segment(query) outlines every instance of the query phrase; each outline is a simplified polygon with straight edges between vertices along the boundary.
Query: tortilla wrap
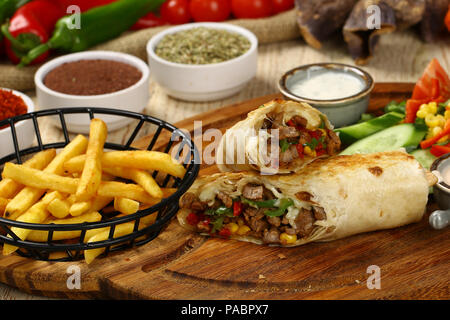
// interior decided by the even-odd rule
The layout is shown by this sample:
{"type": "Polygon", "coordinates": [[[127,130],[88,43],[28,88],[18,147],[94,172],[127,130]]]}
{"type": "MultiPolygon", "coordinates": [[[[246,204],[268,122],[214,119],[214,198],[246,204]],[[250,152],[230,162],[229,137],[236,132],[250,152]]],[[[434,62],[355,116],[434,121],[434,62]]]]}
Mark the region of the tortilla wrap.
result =
{"type": "Polygon", "coordinates": [[[326,128],[332,131],[333,127],[325,115],[318,110],[305,103],[275,99],[261,106],[248,114],[247,118],[237,123],[231,128],[226,131],[219,144],[216,155],[216,164],[221,172],[246,171],[250,171],[255,170],[265,174],[285,174],[295,172],[304,165],[314,160],[314,157],[307,156],[295,159],[286,166],[278,166],[278,161],[274,164],[274,159],[267,151],[267,156],[261,155],[259,150],[266,150],[265,146],[270,135],[265,132],[261,131],[264,121],[269,113],[282,114],[284,124],[293,117],[297,115],[306,119],[308,123],[307,129],[317,129],[323,121],[326,128]]]}
{"type": "MultiPolygon", "coordinates": [[[[371,154],[359,154],[348,156],[338,156],[325,159],[318,159],[304,167],[295,174],[274,176],[263,176],[253,172],[221,173],[198,178],[189,191],[197,196],[202,201],[212,204],[220,190],[234,199],[242,195],[243,187],[249,183],[261,185],[270,190],[278,199],[285,198],[294,199],[294,209],[309,209],[313,206],[321,206],[326,214],[326,219],[315,221],[313,230],[308,236],[300,237],[295,243],[285,246],[296,246],[315,241],[330,241],[361,233],[398,227],[420,221],[425,212],[430,184],[436,183],[436,179],[429,180],[429,174],[413,157],[402,151],[391,151],[371,154]],[[298,195],[306,192],[312,196],[307,200],[300,200],[298,195]]],[[[180,209],[178,219],[182,226],[197,231],[196,227],[188,224],[186,218],[192,210],[180,209]]],[[[239,236],[232,234],[231,239],[263,244],[262,239],[254,236],[239,236]]],[[[290,215],[288,220],[295,221],[295,216],[290,215]]]]}

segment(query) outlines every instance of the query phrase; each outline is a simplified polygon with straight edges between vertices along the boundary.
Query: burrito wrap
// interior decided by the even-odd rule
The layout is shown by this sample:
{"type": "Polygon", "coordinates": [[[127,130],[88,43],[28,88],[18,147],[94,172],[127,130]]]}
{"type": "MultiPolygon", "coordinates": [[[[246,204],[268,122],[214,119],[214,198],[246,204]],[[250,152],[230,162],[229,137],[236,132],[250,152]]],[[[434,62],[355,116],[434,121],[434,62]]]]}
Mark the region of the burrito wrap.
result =
{"type": "MultiPolygon", "coordinates": [[[[212,203],[220,190],[233,198],[241,196],[243,187],[249,183],[263,185],[274,193],[277,198],[292,198],[296,207],[309,209],[313,206],[323,207],[327,219],[314,221],[314,230],[307,236],[299,238],[295,243],[285,246],[296,246],[315,241],[330,241],[365,232],[397,227],[419,221],[424,214],[428,198],[429,185],[425,171],[413,157],[402,151],[392,151],[365,155],[339,156],[326,159],[318,159],[304,167],[295,174],[278,176],[265,176],[250,172],[230,173],[221,173],[198,178],[189,191],[198,196],[201,201],[212,203]],[[313,196],[306,201],[299,199],[297,195],[305,192],[313,196]]],[[[186,223],[186,217],[193,210],[181,209],[178,215],[180,224],[192,230],[196,228],[186,223]]],[[[262,239],[252,236],[231,235],[232,239],[262,244],[262,239]]]]}
{"type": "Polygon", "coordinates": [[[281,174],[290,173],[298,170],[301,166],[314,160],[314,158],[297,158],[284,167],[273,169],[267,159],[259,156],[259,152],[260,144],[264,143],[263,139],[267,139],[267,135],[259,135],[260,130],[266,117],[270,113],[283,113],[283,123],[297,115],[301,116],[307,120],[307,129],[317,128],[323,120],[326,128],[332,131],[333,127],[325,115],[318,110],[305,103],[276,99],[263,105],[257,109],[249,113],[246,119],[242,120],[226,131],[219,144],[216,157],[216,164],[221,172],[246,171],[254,170],[269,173],[277,173],[281,174]],[[242,154],[245,158],[240,159],[237,150],[245,150],[242,154]]]}

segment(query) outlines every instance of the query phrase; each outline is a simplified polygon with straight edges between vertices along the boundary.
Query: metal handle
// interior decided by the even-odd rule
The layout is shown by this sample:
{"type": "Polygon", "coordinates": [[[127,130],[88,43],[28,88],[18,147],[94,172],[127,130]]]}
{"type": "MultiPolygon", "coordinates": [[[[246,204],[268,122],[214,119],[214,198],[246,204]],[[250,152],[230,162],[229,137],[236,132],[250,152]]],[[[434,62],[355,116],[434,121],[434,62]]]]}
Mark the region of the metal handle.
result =
{"type": "Polygon", "coordinates": [[[435,229],[442,229],[448,226],[450,218],[450,210],[435,210],[429,217],[429,224],[435,229]]]}

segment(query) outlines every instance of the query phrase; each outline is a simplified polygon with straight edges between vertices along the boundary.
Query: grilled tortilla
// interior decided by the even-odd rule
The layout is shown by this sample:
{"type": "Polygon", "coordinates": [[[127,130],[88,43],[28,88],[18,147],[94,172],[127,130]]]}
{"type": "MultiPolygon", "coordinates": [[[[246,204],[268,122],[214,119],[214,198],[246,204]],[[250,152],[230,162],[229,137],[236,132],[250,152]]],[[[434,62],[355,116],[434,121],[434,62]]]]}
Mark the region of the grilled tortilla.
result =
{"type": "Polygon", "coordinates": [[[178,219],[181,225],[193,231],[261,244],[288,246],[296,246],[315,241],[330,241],[365,232],[398,227],[421,220],[427,204],[429,186],[437,182],[434,176],[422,168],[413,157],[402,151],[387,152],[346,156],[338,156],[326,159],[318,159],[310,163],[294,174],[288,175],[269,176],[259,175],[255,172],[221,173],[198,178],[189,191],[180,200],[180,209],[178,219]],[[277,217],[269,217],[282,207],[288,205],[277,217]],[[272,201],[274,208],[266,206],[272,201]]]}
{"type": "Polygon", "coordinates": [[[319,157],[334,155],[339,151],[340,141],[338,137],[333,131],[333,127],[325,115],[318,110],[305,103],[276,99],[265,104],[248,114],[247,118],[237,123],[231,128],[226,131],[219,144],[216,155],[216,163],[221,172],[242,171],[250,171],[255,170],[265,174],[287,174],[297,171],[304,165],[319,157]],[[281,142],[287,145],[287,149],[282,148],[281,142]],[[310,145],[309,150],[302,145],[310,145]],[[276,140],[280,143],[271,143],[276,140]]]}

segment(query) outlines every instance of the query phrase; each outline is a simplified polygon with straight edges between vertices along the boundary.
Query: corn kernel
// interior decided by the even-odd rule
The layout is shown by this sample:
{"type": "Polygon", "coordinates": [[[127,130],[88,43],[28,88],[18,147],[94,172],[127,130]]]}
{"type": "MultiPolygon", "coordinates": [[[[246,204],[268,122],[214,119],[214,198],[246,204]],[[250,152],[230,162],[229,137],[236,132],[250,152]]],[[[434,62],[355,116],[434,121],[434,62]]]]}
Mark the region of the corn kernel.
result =
{"type": "Polygon", "coordinates": [[[304,149],[304,153],[307,155],[312,155],[312,151],[310,147],[309,146],[305,146],[304,149]]]}
{"type": "Polygon", "coordinates": [[[419,110],[422,110],[428,113],[428,104],[422,104],[419,108],[419,110]]]}
{"type": "Polygon", "coordinates": [[[450,110],[446,110],[444,114],[444,116],[445,120],[446,120],[450,119],[450,110]]]}
{"type": "Polygon", "coordinates": [[[244,235],[250,231],[250,227],[246,226],[247,225],[243,225],[241,226],[240,226],[236,233],[239,235],[244,235]]]}
{"type": "Polygon", "coordinates": [[[421,109],[417,112],[416,116],[419,118],[425,119],[423,118],[425,118],[427,114],[426,110],[421,109]]]}
{"type": "Polygon", "coordinates": [[[435,102],[431,102],[430,104],[429,102],[427,109],[428,109],[428,113],[435,114],[437,113],[437,108],[438,110],[437,103],[435,102]]]}
{"type": "Polygon", "coordinates": [[[436,142],[440,143],[447,142],[449,139],[449,135],[446,135],[444,136],[436,142]]]}
{"type": "Polygon", "coordinates": [[[431,137],[433,137],[441,133],[443,129],[441,128],[443,127],[439,127],[440,126],[436,127],[433,127],[431,130],[431,137]]]}
{"type": "Polygon", "coordinates": [[[438,126],[440,127],[444,127],[446,122],[446,120],[443,115],[438,114],[437,116],[436,114],[436,118],[439,122],[438,126]]]}
{"type": "Polygon", "coordinates": [[[439,120],[432,114],[428,113],[425,118],[425,122],[428,127],[432,128],[438,126],[439,126],[439,120]]]}
{"type": "Polygon", "coordinates": [[[231,234],[233,234],[237,232],[239,228],[238,224],[234,223],[230,223],[226,225],[226,227],[229,231],[230,229],[231,234]]]}
{"type": "Polygon", "coordinates": [[[297,237],[294,233],[294,235],[290,235],[286,233],[283,233],[280,235],[280,239],[283,244],[292,244],[296,242],[297,241],[297,237]]]}

